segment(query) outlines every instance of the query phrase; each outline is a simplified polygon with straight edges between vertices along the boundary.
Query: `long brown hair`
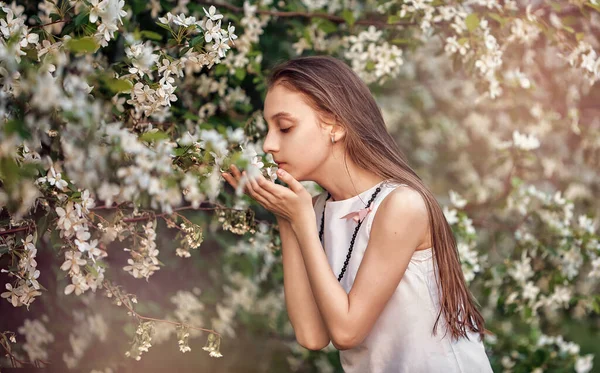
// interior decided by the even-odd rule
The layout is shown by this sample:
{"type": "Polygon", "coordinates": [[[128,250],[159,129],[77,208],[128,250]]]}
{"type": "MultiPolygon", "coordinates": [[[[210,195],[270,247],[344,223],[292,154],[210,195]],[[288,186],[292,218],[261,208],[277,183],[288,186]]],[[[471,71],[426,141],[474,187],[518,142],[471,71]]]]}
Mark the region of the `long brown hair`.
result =
{"type": "Polygon", "coordinates": [[[423,197],[427,205],[434,259],[438,274],[436,274],[437,284],[441,296],[440,303],[440,310],[433,328],[435,334],[442,312],[453,338],[467,337],[467,327],[483,339],[484,333],[489,333],[484,326],[484,319],[475,305],[476,301],[467,287],[462,270],[456,243],[453,233],[435,197],[409,165],[406,158],[388,132],[381,112],[368,87],[344,62],[330,56],[310,56],[295,58],[279,64],[272,69],[268,79],[268,90],[278,83],[303,95],[319,116],[326,115],[336,118],[339,124],[345,127],[346,133],[344,138],[347,154],[358,166],[372,171],[383,178],[406,184],[419,192],[423,197]]]}

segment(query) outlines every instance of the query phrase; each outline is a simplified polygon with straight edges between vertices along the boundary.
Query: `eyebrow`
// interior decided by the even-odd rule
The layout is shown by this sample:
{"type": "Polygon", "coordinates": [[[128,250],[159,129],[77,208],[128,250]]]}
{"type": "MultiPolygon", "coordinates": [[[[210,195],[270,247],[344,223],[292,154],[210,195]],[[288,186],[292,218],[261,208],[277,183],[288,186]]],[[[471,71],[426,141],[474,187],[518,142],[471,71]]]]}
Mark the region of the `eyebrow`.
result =
{"type": "Polygon", "coordinates": [[[297,123],[298,121],[293,115],[287,112],[283,111],[281,111],[271,116],[271,121],[282,118],[283,119],[287,119],[297,123]]]}

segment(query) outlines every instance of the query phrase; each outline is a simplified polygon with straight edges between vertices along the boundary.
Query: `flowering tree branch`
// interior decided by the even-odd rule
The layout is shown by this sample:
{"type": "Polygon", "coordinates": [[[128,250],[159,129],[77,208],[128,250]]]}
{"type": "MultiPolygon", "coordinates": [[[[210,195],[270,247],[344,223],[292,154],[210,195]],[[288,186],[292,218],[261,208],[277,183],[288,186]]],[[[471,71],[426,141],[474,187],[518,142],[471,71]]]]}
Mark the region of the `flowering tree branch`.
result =
{"type": "MultiPolygon", "coordinates": [[[[348,23],[348,20],[342,17],[330,14],[322,13],[314,13],[295,11],[273,11],[260,9],[255,12],[257,13],[277,17],[288,18],[292,17],[313,18],[319,18],[326,19],[335,23],[348,23]]],[[[378,20],[364,19],[359,19],[354,22],[355,25],[370,25],[382,28],[391,28],[399,26],[406,26],[416,24],[412,21],[399,21],[391,23],[383,22],[378,20]]],[[[197,1],[198,4],[210,6],[216,6],[224,8],[236,13],[240,13],[244,12],[244,9],[227,3],[221,3],[206,1],[197,1]]]]}
{"type": "Polygon", "coordinates": [[[141,315],[134,310],[131,303],[135,303],[138,301],[132,302],[128,297],[124,299],[120,296],[120,293],[117,289],[118,287],[113,286],[109,281],[105,281],[103,284],[110,293],[111,295],[115,297],[117,301],[117,306],[122,304],[130,311],[130,315],[140,320],[146,320],[166,323],[177,326],[184,326],[191,329],[208,332],[217,335],[220,339],[221,334],[212,329],[208,329],[197,327],[180,322],[176,322],[167,320],[154,318],[141,315]]]}
{"type": "Polygon", "coordinates": [[[10,347],[11,338],[16,342],[14,338],[14,333],[10,332],[4,332],[0,334],[3,337],[0,339],[0,343],[6,352],[5,356],[9,359],[11,363],[11,367],[16,368],[20,366],[17,364],[24,365],[32,365],[35,367],[40,368],[43,366],[40,364],[50,365],[51,363],[42,359],[36,359],[32,362],[33,361],[26,361],[18,359],[12,352],[12,350],[10,347]],[[6,335],[8,333],[12,333],[13,336],[7,338],[6,335]]]}

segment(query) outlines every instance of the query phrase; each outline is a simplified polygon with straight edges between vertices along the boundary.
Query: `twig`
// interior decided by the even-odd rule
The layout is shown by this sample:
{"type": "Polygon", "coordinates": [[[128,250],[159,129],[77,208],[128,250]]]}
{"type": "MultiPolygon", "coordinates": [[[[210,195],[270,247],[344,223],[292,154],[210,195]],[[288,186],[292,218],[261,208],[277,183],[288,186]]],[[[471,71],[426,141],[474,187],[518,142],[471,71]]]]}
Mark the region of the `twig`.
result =
{"type": "MultiPolygon", "coordinates": [[[[315,18],[327,19],[336,23],[348,23],[343,17],[322,13],[317,13],[299,12],[297,11],[291,12],[273,11],[257,9],[255,13],[280,17],[292,17],[315,18]]],[[[365,19],[357,20],[353,24],[360,25],[371,25],[381,27],[391,27],[412,25],[416,22],[410,21],[403,21],[392,23],[383,22],[375,20],[365,19]]],[[[224,8],[236,13],[240,13],[244,12],[244,9],[227,3],[219,3],[207,1],[198,1],[197,3],[202,5],[213,6],[224,8]]]]}
{"type": "Polygon", "coordinates": [[[64,20],[59,20],[44,24],[38,25],[34,25],[29,28],[41,28],[55,24],[63,22],[67,22],[71,20],[69,19],[62,19],[64,20]]]}
{"type": "Polygon", "coordinates": [[[104,281],[103,284],[110,292],[112,294],[137,318],[143,320],[162,322],[179,326],[186,326],[191,329],[203,331],[212,333],[221,337],[221,334],[211,329],[207,329],[203,328],[195,327],[185,323],[171,321],[162,319],[158,319],[149,317],[142,316],[140,315],[130,307],[128,303],[124,301],[119,295],[114,292],[110,285],[108,281],[104,281]]]}
{"type": "MultiPolygon", "coordinates": [[[[183,216],[175,213],[178,211],[191,210],[203,210],[207,211],[214,210],[225,210],[244,211],[244,210],[226,207],[219,204],[213,203],[214,207],[206,207],[204,208],[200,207],[196,208],[190,205],[188,206],[184,206],[174,209],[172,213],[150,214],[143,216],[132,218],[123,219],[122,221],[125,223],[129,223],[143,221],[148,220],[154,218],[164,218],[172,214],[178,215],[183,218],[183,216]]],[[[11,234],[26,230],[32,228],[30,225],[25,227],[15,228],[4,231],[0,231],[0,237],[11,234]]],[[[102,206],[89,209],[92,211],[100,209],[112,209],[119,208],[120,204],[116,206],[102,206]]],[[[271,222],[257,219],[253,220],[258,223],[263,223],[267,225],[274,225],[271,222]]],[[[100,217],[101,216],[92,212],[96,216],[100,217]]]]}
{"type": "MultiPolygon", "coordinates": [[[[123,222],[128,223],[141,221],[148,220],[148,219],[168,216],[178,211],[191,210],[202,210],[206,211],[215,210],[226,210],[243,211],[245,210],[226,207],[219,204],[213,203],[214,207],[200,207],[196,208],[190,205],[188,206],[184,206],[174,209],[173,208],[173,213],[149,214],[149,215],[133,218],[123,219],[123,222]]],[[[260,223],[264,223],[268,225],[272,224],[271,222],[256,219],[253,221],[260,223]]]]}
{"type": "Polygon", "coordinates": [[[32,227],[30,226],[24,226],[26,227],[15,228],[0,232],[0,236],[2,236],[14,233],[21,231],[30,229],[32,227]]]}
{"type": "Polygon", "coordinates": [[[51,363],[47,361],[39,359],[37,359],[32,362],[27,361],[23,361],[17,358],[5,344],[6,343],[3,337],[3,340],[0,340],[0,343],[6,352],[6,354],[9,358],[11,360],[11,364],[13,368],[17,368],[17,364],[15,363],[18,363],[22,365],[32,365],[38,367],[38,363],[42,363],[46,365],[50,365],[51,363]]]}

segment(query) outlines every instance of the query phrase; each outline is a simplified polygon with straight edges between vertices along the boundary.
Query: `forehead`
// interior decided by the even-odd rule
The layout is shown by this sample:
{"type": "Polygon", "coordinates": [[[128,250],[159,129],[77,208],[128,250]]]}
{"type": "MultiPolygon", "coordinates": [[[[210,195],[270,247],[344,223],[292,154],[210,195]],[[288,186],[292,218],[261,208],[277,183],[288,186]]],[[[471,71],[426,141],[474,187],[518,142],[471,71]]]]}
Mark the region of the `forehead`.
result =
{"type": "Polygon", "coordinates": [[[281,112],[285,112],[294,116],[312,109],[306,103],[302,94],[291,90],[280,84],[277,84],[269,89],[265,98],[263,114],[267,120],[271,120],[271,117],[281,112]]]}

